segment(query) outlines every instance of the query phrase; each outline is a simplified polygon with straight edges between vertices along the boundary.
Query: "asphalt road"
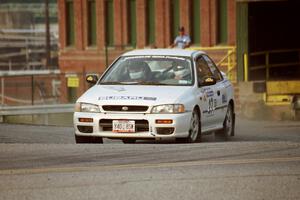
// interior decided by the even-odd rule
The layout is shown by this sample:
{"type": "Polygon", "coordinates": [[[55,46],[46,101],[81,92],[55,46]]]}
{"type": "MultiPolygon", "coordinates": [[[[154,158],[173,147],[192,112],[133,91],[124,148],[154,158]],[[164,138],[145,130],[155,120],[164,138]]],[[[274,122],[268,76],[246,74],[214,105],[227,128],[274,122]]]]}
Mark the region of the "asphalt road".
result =
{"type": "Polygon", "coordinates": [[[237,119],[236,136],[227,142],[218,141],[212,136],[204,136],[204,143],[188,144],[177,144],[172,141],[154,142],[140,142],[136,144],[123,144],[118,141],[105,140],[104,145],[74,145],[73,128],[63,127],[33,126],[0,124],[0,199],[158,199],[300,199],[300,122],[290,121],[278,122],[252,121],[237,119]]]}

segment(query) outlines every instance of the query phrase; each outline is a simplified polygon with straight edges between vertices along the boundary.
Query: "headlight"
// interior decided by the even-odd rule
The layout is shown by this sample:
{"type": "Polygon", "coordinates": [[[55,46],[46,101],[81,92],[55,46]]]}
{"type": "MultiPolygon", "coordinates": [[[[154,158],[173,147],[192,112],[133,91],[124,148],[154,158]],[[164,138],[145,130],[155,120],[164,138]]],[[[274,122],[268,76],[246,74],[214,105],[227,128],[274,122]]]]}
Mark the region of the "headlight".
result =
{"type": "Polygon", "coordinates": [[[166,105],[161,105],[155,106],[153,107],[151,112],[157,114],[162,114],[177,113],[181,113],[185,112],[185,110],[184,105],[180,104],[164,104],[166,105]]]}
{"type": "Polygon", "coordinates": [[[97,105],[85,103],[76,103],[75,107],[75,111],[78,112],[100,112],[99,106],[97,105]]]}

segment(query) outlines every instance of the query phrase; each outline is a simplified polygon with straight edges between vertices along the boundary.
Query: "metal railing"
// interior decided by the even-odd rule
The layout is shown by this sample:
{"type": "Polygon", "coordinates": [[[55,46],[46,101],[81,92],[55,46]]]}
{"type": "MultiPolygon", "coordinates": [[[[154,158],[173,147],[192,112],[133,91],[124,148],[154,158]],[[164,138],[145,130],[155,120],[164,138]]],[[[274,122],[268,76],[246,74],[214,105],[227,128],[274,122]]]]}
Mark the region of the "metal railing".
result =
{"type": "MultiPolygon", "coordinates": [[[[256,72],[260,70],[264,70],[265,71],[264,76],[262,76],[258,79],[267,81],[271,78],[272,78],[270,74],[271,70],[289,66],[292,67],[300,67],[300,49],[285,49],[283,50],[274,50],[268,51],[254,52],[249,54],[249,58],[248,60],[250,61],[248,65],[249,75],[250,76],[256,72]],[[274,59],[277,57],[278,59],[281,55],[281,57],[285,57],[289,58],[290,56],[294,57],[288,60],[284,59],[282,60],[274,59]]],[[[250,77],[251,80],[254,77],[250,77]]]]}
{"type": "Polygon", "coordinates": [[[29,70],[21,71],[0,71],[0,97],[2,106],[7,105],[30,105],[46,103],[46,97],[52,96],[50,98],[55,99],[52,103],[58,103],[59,96],[52,92],[52,94],[50,95],[51,92],[45,91],[50,87],[54,88],[52,83],[54,79],[55,80],[59,81],[60,70],[43,70],[37,71],[33,70],[33,71],[29,70]]]}
{"type": "Polygon", "coordinates": [[[61,113],[70,113],[74,112],[74,104],[57,104],[53,105],[44,105],[24,106],[13,106],[5,107],[7,106],[1,107],[0,108],[0,116],[6,116],[25,115],[42,114],[61,113]]]}
{"type": "Polygon", "coordinates": [[[244,73],[245,80],[253,81],[261,85],[265,85],[264,94],[264,101],[269,105],[290,105],[294,96],[300,93],[299,84],[300,86],[300,49],[285,49],[281,50],[273,50],[267,51],[255,52],[248,54],[244,54],[244,73]]]}
{"type": "Polygon", "coordinates": [[[232,50],[228,50],[227,55],[217,63],[217,66],[222,66],[227,68],[227,76],[231,82],[236,83],[237,81],[237,72],[236,66],[237,68],[236,54],[236,50],[234,47],[232,50]]]}
{"type": "Polygon", "coordinates": [[[85,80],[85,76],[90,73],[75,73],[77,72],[69,73],[61,73],[60,70],[26,70],[22,71],[0,71],[0,106],[14,106],[33,105],[60,104],[73,103],[83,92],[87,90],[90,86],[85,80]]]}

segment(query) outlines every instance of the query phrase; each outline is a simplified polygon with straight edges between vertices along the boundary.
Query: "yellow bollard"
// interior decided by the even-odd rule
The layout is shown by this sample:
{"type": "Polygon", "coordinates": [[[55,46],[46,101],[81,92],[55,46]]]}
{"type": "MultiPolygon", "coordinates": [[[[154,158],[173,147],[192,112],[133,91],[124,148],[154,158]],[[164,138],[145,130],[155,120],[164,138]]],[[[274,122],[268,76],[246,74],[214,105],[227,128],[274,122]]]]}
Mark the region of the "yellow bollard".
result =
{"type": "Polygon", "coordinates": [[[244,81],[247,82],[248,82],[248,56],[245,52],[244,54],[244,81]]]}

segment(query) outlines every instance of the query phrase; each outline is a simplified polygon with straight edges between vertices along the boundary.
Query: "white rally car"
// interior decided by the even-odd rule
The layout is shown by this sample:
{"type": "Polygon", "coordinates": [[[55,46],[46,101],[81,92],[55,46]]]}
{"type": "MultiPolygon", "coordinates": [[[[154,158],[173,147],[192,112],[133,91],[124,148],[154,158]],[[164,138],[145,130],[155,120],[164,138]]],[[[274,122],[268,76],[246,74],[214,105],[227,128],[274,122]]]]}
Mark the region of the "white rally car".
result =
{"type": "Polygon", "coordinates": [[[220,71],[206,53],[200,51],[173,49],[148,49],[146,50],[136,50],[128,52],[119,57],[103,74],[100,79],[95,75],[88,75],[86,80],[94,85],[77,100],[74,116],[75,139],[77,143],[103,143],[102,138],[120,139],[125,143],[133,143],[137,140],[153,139],[158,140],[169,138],[173,138],[180,142],[196,142],[201,140],[201,134],[213,133],[225,139],[234,135],[235,120],[233,86],[224,73],[220,71]]]}

